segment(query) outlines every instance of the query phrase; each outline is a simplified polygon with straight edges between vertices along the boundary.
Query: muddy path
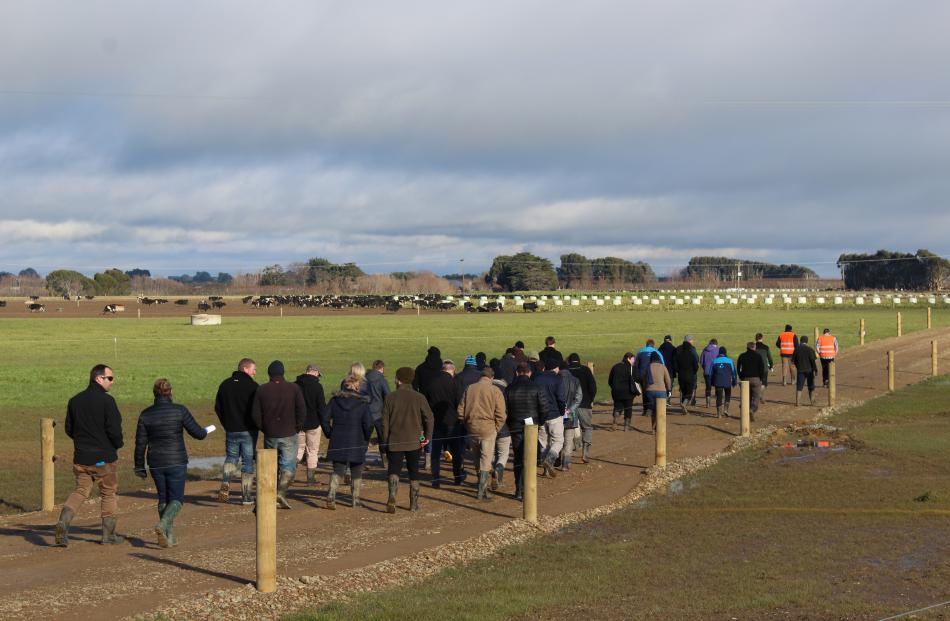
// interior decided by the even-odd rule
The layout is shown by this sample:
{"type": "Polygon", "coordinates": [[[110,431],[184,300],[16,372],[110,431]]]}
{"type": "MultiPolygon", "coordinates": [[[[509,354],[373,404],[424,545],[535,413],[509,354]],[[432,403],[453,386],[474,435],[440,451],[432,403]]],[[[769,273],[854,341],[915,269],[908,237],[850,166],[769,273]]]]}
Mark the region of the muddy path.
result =
{"type": "MultiPolygon", "coordinates": [[[[188,484],[185,505],[175,525],[181,544],[172,550],[157,547],[152,529],[157,520],[154,497],[146,491],[120,496],[119,531],[130,540],[123,546],[99,546],[98,505],[88,502],[74,521],[69,549],[53,547],[53,525],[59,512],[0,517],[0,618],[71,619],[77,612],[98,619],[116,619],[142,613],[215,590],[247,588],[255,578],[255,520],[250,508],[214,501],[217,482],[201,481],[188,484]]],[[[291,490],[292,511],[278,511],[278,574],[287,577],[330,575],[476,536],[521,516],[521,504],[511,499],[513,484],[509,463],[502,491],[490,502],[476,502],[472,475],[461,489],[449,484],[436,491],[424,482],[418,514],[408,513],[408,483],[401,484],[398,513],[385,514],[386,474],[379,468],[367,469],[362,508],[350,509],[346,492],[340,495],[335,512],[324,507],[328,469],[322,464],[317,488],[298,482],[291,490]]],[[[610,431],[610,406],[602,405],[595,409],[596,426],[590,464],[581,464],[578,455],[571,471],[552,479],[539,479],[539,513],[554,515],[586,510],[617,500],[635,488],[654,459],[654,437],[648,433],[649,419],[635,415],[636,431],[610,431]]],[[[885,351],[894,349],[897,362],[896,385],[919,382],[930,374],[930,340],[946,342],[950,329],[939,329],[882,341],[844,352],[837,367],[839,404],[869,399],[886,391],[885,351]]],[[[734,418],[717,420],[705,407],[695,408],[696,415],[668,417],[668,460],[707,455],[723,450],[739,432],[737,398],[730,408],[734,418]]],[[[794,407],[794,388],[781,386],[779,375],[773,375],[765,403],[752,427],[812,419],[828,401],[825,389],[817,389],[815,406],[794,407]]]]}

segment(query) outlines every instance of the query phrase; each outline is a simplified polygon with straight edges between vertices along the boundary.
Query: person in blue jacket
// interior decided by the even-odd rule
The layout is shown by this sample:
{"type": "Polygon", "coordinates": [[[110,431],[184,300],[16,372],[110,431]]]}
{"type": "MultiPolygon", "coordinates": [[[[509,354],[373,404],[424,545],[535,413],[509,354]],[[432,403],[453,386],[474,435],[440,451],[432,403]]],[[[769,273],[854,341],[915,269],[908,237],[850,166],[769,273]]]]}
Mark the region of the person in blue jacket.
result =
{"type": "MultiPolygon", "coordinates": [[[[650,372],[650,367],[652,354],[655,353],[659,355],[660,362],[665,365],[665,360],[662,353],[655,348],[655,341],[651,338],[646,341],[645,346],[637,353],[634,364],[636,376],[640,384],[645,387],[650,382],[646,379],[650,372]]],[[[648,401],[644,397],[642,415],[645,416],[649,413],[648,401]]]]}
{"type": "Polygon", "coordinates": [[[732,388],[737,385],[738,378],[736,368],[732,360],[728,357],[726,347],[719,347],[718,356],[712,361],[710,377],[712,385],[715,389],[717,418],[721,417],[723,413],[729,418],[729,406],[732,388]]]}

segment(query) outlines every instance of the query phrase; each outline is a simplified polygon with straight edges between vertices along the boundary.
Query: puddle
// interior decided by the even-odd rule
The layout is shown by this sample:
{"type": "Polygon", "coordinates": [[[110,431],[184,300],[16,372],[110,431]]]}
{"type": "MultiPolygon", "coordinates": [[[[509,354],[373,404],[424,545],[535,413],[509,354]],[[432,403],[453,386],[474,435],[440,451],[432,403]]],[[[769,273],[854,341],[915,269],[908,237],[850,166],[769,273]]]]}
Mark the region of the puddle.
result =
{"type": "Polygon", "coordinates": [[[832,454],[843,453],[849,449],[845,446],[839,446],[835,447],[821,448],[814,447],[808,448],[780,449],[783,451],[795,451],[798,453],[784,454],[777,459],[774,463],[778,465],[816,461],[824,458],[832,454]]]}

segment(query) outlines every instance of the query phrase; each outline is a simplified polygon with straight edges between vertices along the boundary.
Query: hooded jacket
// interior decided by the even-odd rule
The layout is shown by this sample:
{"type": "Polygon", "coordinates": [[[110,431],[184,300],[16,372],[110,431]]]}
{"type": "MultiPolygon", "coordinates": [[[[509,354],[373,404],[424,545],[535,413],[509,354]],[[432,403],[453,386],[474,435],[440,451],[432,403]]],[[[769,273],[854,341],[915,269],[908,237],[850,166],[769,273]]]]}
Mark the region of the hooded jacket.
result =
{"type": "Polygon", "coordinates": [[[578,362],[570,365],[567,370],[579,381],[582,392],[582,399],[579,408],[590,409],[597,392],[597,386],[596,381],[592,372],[587,366],[582,365],[578,362]]]}
{"type": "Polygon", "coordinates": [[[416,367],[412,383],[412,387],[418,391],[425,392],[428,383],[440,373],[442,372],[442,363],[441,352],[438,347],[433,346],[428,349],[425,360],[416,367]]]}
{"type": "Polygon", "coordinates": [[[676,347],[672,342],[664,340],[658,349],[662,359],[667,369],[671,379],[675,379],[676,373],[676,361],[675,359],[676,347]]]}
{"type": "Polygon", "coordinates": [[[296,378],[295,383],[301,388],[304,398],[306,409],[306,416],[304,421],[303,430],[308,431],[321,427],[322,421],[326,406],[325,393],[318,376],[314,376],[305,373],[300,375],[296,378]]]}
{"type": "Polygon", "coordinates": [[[198,424],[191,413],[185,406],[173,403],[170,397],[156,397],[153,405],[141,412],[137,425],[134,458],[134,469],[139,472],[144,472],[146,460],[151,469],[181,466],[187,466],[188,457],[182,433],[183,429],[196,439],[203,440],[209,433],[198,424]]]}
{"type": "Polygon", "coordinates": [[[718,388],[727,388],[737,386],[737,374],[735,366],[732,359],[725,355],[715,357],[712,363],[711,368],[711,385],[718,388]]]}
{"type": "Polygon", "coordinates": [[[676,348],[675,358],[676,366],[676,375],[680,378],[680,382],[695,383],[697,378],[697,372],[699,368],[699,356],[694,346],[689,341],[684,341],[680,346],[676,348]]]}
{"type": "Polygon", "coordinates": [[[383,404],[386,396],[391,392],[387,381],[384,375],[377,370],[373,369],[366,373],[365,380],[365,391],[370,398],[370,410],[374,420],[381,418],[383,404]]]}
{"type": "Polygon", "coordinates": [[[369,405],[370,399],[361,393],[346,390],[335,393],[328,403],[322,427],[324,433],[329,439],[327,459],[333,462],[364,463],[368,444],[373,428],[373,421],[369,405]]]}
{"type": "Polygon", "coordinates": [[[457,410],[461,397],[461,392],[453,376],[443,370],[439,375],[432,379],[423,393],[428,402],[434,418],[434,428],[443,436],[449,435],[457,424],[457,410]]]}
{"type": "Polygon", "coordinates": [[[703,369],[704,376],[708,377],[711,375],[713,362],[718,356],[719,348],[719,344],[709,343],[702,351],[700,358],[700,365],[703,369]]]}

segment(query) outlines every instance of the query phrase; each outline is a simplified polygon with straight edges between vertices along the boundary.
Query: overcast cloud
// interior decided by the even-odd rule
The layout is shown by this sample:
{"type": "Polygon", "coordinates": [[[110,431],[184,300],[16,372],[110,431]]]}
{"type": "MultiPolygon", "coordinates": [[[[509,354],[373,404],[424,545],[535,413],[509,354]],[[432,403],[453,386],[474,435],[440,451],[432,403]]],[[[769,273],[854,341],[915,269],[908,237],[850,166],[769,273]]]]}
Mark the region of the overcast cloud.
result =
{"type": "Polygon", "coordinates": [[[649,261],[661,275],[695,254],[723,254],[781,262],[803,262],[828,275],[839,252],[922,248],[947,255],[950,135],[950,79],[948,75],[950,4],[940,1],[822,0],[686,2],[283,2],[269,6],[240,2],[115,1],[5,2],[0,13],[0,271],[144,267],[163,274],[200,270],[237,272],[319,256],[358,263],[370,272],[429,268],[439,273],[484,270],[496,254],[529,250],[554,259],[566,251],[649,261]]]}

